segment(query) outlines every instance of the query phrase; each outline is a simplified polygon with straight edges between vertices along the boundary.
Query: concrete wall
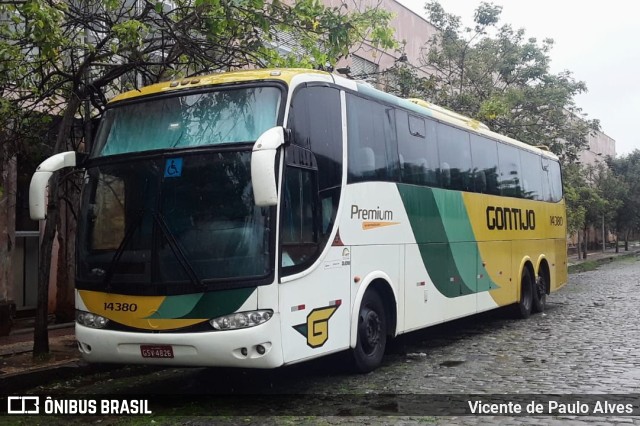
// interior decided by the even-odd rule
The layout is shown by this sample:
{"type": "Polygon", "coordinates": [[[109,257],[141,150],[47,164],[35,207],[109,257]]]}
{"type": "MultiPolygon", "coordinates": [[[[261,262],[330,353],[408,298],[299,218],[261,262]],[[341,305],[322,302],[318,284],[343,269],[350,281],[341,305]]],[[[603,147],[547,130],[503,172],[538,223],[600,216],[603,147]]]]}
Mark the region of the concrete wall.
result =
{"type": "MultiPolygon", "coordinates": [[[[354,0],[350,1],[336,0],[322,0],[325,5],[335,7],[345,4],[349,10],[358,10],[362,11],[368,8],[380,8],[392,12],[394,16],[390,24],[395,30],[396,38],[400,43],[406,42],[404,50],[409,64],[418,65],[423,48],[426,44],[437,32],[434,26],[426,20],[394,0],[354,0]]],[[[378,65],[378,71],[381,72],[393,66],[400,56],[400,52],[389,50],[384,51],[377,49],[366,43],[362,43],[352,49],[351,53],[378,65]]],[[[349,57],[339,62],[338,67],[350,66],[353,58],[349,57]]]]}
{"type": "Polygon", "coordinates": [[[616,153],[615,144],[615,140],[602,132],[599,131],[592,134],[590,134],[588,139],[589,145],[588,149],[580,152],[578,157],[580,162],[584,165],[594,165],[603,160],[608,156],[615,157],[616,153]]]}

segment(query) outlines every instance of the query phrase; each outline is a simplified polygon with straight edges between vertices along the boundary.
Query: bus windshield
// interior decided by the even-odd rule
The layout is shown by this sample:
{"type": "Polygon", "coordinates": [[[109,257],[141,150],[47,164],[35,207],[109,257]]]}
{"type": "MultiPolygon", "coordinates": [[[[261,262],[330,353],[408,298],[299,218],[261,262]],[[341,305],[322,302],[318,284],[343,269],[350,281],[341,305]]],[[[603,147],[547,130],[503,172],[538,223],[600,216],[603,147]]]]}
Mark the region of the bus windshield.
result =
{"type": "Polygon", "coordinates": [[[271,253],[269,242],[269,209],[254,206],[250,173],[250,150],[231,152],[183,153],[179,156],[168,155],[142,161],[138,159],[88,168],[81,213],[79,243],[78,284],[89,283],[126,288],[126,283],[154,287],[161,283],[176,283],[186,290],[203,290],[208,280],[246,279],[263,277],[269,273],[271,253]]]}
{"type": "Polygon", "coordinates": [[[263,132],[276,125],[280,107],[281,91],[276,87],[259,86],[230,89],[190,94],[182,96],[162,97],[124,105],[107,110],[98,133],[92,156],[97,157],[154,150],[171,149],[244,142],[254,142],[263,132]]]}

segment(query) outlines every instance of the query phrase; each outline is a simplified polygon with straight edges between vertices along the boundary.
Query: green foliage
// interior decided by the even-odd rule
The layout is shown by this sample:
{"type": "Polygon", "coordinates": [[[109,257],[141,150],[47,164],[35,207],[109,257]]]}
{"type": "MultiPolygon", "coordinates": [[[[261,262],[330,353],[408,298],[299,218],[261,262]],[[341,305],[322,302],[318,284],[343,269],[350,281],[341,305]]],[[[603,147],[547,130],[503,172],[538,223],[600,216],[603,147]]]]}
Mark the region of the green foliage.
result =
{"type": "Polygon", "coordinates": [[[539,41],[534,38],[527,38],[523,29],[514,30],[510,25],[498,26],[502,7],[482,2],[474,14],[474,28],[464,28],[459,17],[446,12],[437,1],[431,1],[425,6],[429,19],[439,31],[426,46],[420,69],[430,73],[431,77],[415,77],[413,84],[403,75],[403,84],[397,92],[401,95],[409,93],[484,122],[493,130],[532,145],[545,145],[568,162],[575,160],[579,150],[586,146],[588,133],[599,128],[597,120],[588,120],[574,102],[575,96],[586,91],[586,85],[580,81],[576,81],[568,70],[554,75],[549,71],[550,53],[554,41],[550,39],[539,41]]]}
{"type": "Polygon", "coordinates": [[[612,177],[605,181],[607,191],[617,198],[617,203],[611,214],[611,219],[618,231],[627,234],[631,232],[640,230],[640,150],[635,149],[631,154],[626,156],[617,158],[607,158],[607,163],[610,169],[612,177]]]}
{"type": "MultiPolygon", "coordinates": [[[[342,8],[327,8],[317,0],[299,0],[287,3],[277,0],[173,0],[171,9],[156,1],[94,0],[69,1],[45,0],[26,0],[14,3],[0,2],[0,142],[1,146],[30,158],[39,157],[52,145],[54,153],[78,148],[80,141],[89,139],[87,121],[103,112],[107,98],[123,90],[181,76],[236,69],[281,65],[319,68],[334,64],[348,53],[350,47],[365,39],[375,46],[386,48],[395,46],[388,24],[389,12],[372,9],[353,13],[342,8]],[[50,117],[56,117],[56,130],[50,133],[50,117]],[[56,133],[55,145],[45,136],[56,133]]],[[[34,353],[48,349],[46,342],[46,300],[51,258],[50,254],[58,221],[58,210],[52,206],[73,205],[78,199],[77,193],[61,194],[60,188],[78,188],[73,185],[58,185],[58,174],[51,179],[51,196],[42,243],[39,282],[39,297],[34,353]]],[[[66,234],[69,226],[58,230],[62,253],[75,236],[66,234]]]]}
{"type": "MultiPolygon", "coordinates": [[[[345,8],[328,8],[317,0],[300,0],[293,2],[254,0],[176,0],[172,10],[155,1],[132,2],[121,0],[84,0],[80,2],[60,2],[48,0],[28,0],[12,4],[0,3],[0,16],[8,17],[0,23],[0,126],[12,129],[1,136],[23,147],[28,122],[48,115],[62,115],[72,98],[91,103],[90,114],[94,116],[101,113],[105,98],[123,90],[175,77],[241,68],[277,66],[319,68],[334,64],[349,52],[350,47],[365,39],[374,45],[384,48],[395,47],[392,31],[388,26],[390,12],[370,8],[360,12],[349,11],[345,8]]],[[[88,119],[86,104],[79,103],[74,115],[88,119]]]]}

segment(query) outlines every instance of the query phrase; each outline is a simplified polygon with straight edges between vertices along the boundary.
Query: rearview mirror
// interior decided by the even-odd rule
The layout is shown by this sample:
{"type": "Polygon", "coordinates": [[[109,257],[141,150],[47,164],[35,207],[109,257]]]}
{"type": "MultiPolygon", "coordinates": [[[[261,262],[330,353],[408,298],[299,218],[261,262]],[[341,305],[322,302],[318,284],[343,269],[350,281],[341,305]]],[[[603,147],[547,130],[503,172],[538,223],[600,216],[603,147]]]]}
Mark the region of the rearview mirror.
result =
{"type": "Polygon", "coordinates": [[[29,190],[29,208],[31,220],[41,220],[45,219],[46,215],[47,198],[46,189],[49,180],[53,173],[63,168],[76,166],[76,151],[68,151],[61,153],[55,154],[44,161],[39,165],[31,180],[29,190]]]}
{"type": "Polygon", "coordinates": [[[278,200],[275,159],[279,147],[283,145],[285,141],[285,131],[283,127],[278,126],[265,131],[257,140],[253,147],[251,161],[251,175],[255,204],[262,207],[271,206],[276,205],[278,200]]]}

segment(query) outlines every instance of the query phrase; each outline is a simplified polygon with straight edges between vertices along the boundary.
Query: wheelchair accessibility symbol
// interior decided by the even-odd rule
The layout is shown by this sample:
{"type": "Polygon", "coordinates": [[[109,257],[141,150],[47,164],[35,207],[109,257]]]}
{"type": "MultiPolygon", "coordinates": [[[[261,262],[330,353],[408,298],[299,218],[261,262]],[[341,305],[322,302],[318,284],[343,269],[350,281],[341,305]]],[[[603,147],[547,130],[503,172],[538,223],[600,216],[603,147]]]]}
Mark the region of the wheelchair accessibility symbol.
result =
{"type": "Polygon", "coordinates": [[[164,175],[165,178],[177,177],[181,177],[182,172],[183,158],[174,158],[172,159],[167,159],[166,161],[164,175]]]}

